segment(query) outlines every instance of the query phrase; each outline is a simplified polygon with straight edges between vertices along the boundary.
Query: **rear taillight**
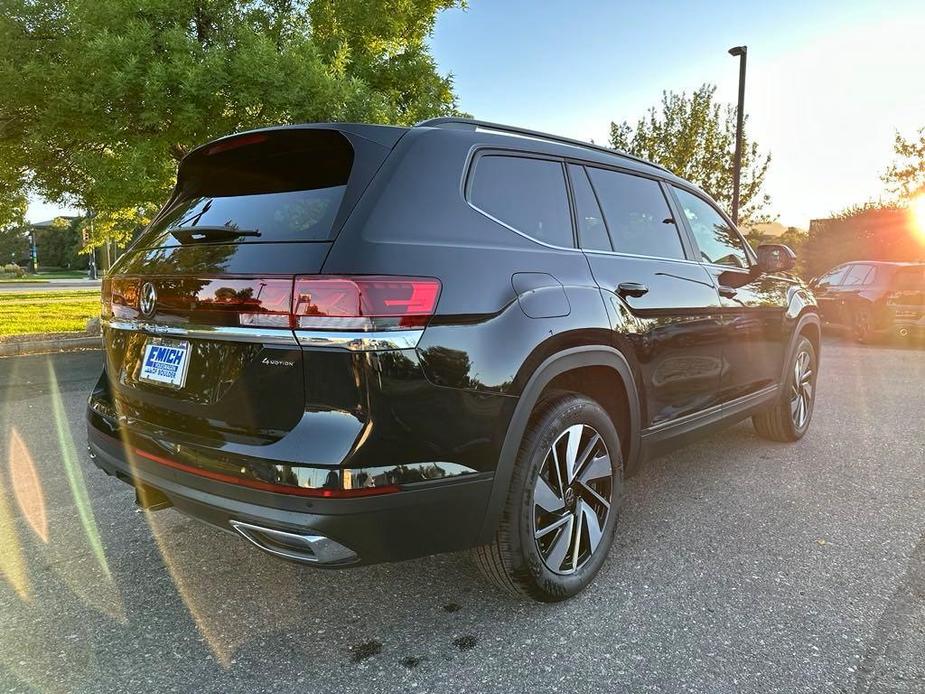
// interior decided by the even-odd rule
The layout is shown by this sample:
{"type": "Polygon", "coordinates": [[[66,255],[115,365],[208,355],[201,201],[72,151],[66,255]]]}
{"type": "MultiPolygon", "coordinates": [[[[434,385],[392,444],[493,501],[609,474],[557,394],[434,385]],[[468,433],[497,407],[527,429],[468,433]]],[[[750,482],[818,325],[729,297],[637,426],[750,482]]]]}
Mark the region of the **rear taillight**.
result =
{"type": "MultiPolygon", "coordinates": [[[[200,315],[210,315],[219,323],[236,323],[242,326],[291,328],[290,310],[292,291],[292,280],[279,278],[248,279],[219,279],[209,280],[197,291],[195,310],[200,315]],[[224,317],[232,320],[218,320],[224,317]]],[[[172,308],[172,297],[167,296],[164,302],[166,310],[172,308]]]]}
{"type": "Polygon", "coordinates": [[[187,324],[273,328],[330,333],[345,332],[420,331],[434,313],[441,289],[438,279],[383,276],[302,276],[293,278],[137,278],[115,277],[102,281],[102,318],[157,320],[157,316],[179,316],[187,324]],[[155,302],[143,311],[140,302],[143,288],[150,282],[154,288],[155,302]]]}
{"type": "Polygon", "coordinates": [[[102,281],[101,294],[101,318],[134,318],[138,316],[138,292],[140,281],[136,278],[107,278],[102,281]]]}
{"type": "Polygon", "coordinates": [[[107,319],[111,317],[111,280],[107,278],[103,278],[101,285],[101,319],[107,319]]]}
{"type": "Polygon", "coordinates": [[[303,330],[330,330],[373,331],[423,328],[435,310],[441,287],[439,280],[432,278],[417,278],[382,276],[346,277],[330,277],[317,276],[295,278],[292,311],[295,328],[303,330]]]}

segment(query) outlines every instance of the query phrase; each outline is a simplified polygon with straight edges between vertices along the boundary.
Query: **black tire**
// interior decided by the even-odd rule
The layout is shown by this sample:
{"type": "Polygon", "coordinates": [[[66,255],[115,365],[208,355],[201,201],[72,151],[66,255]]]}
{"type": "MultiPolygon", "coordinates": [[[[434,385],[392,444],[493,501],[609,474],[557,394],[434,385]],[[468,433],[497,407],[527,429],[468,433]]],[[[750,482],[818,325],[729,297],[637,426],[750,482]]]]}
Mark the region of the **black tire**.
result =
{"type": "Polygon", "coordinates": [[[816,383],[818,368],[818,362],[814,346],[808,338],[801,336],[788,365],[788,377],[779,401],[771,408],[753,416],[752,420],[757,433],[765,439],[784,442],[793,442],[802,438],[808,430],[812,417],[816,392],[816,383]],[[797,361],[808,355],[810,374],[799,389],[796,384],[797,376],[797,361]],[[795,397],[806,397],[805,417],[798,417],[799,406],[794,410],[795,397]]]}
{"type": "Polygon", "coordinates": [[[592,581],[606,560],[613,539],[622,493],[623,465],[619,438],[613,423],[601,406],[586,397],[568,392],[537,406],[521,443],[513,472],[508,495],[493,543],[473,549],[475,564],[487,580],[506,592],[544,602],[557,602],[576,595],[592,581]],[[566,448],[565,459],[571,457],[571,450],[578,450],[573,467],[576,472],[571,484],[559,484],[569,473],[561,453],[563,444],[566,448]],[[541,497],[548,502],[549,497],[541,492],[540,476],[544,489],[564,504],[561,509],[547,514],[541,497]],[[606,466],[601,451],[609,457],[610,476],[605,475],[606,466]],[[562,544],[569,541],[563,559],[559,554],[562,544]],[[579,444],[570,447],[571,436],[577,436],[579,444]],[[548,562],[559,566],[559,572],[550,569],[548,562]],[[552,451],[554,444],[558,452],[554,461],[552,451]],[[609,507],[600,503],[609,498],[609,507]],[[599,541],[593,545],[600,529],[599,541]]]}

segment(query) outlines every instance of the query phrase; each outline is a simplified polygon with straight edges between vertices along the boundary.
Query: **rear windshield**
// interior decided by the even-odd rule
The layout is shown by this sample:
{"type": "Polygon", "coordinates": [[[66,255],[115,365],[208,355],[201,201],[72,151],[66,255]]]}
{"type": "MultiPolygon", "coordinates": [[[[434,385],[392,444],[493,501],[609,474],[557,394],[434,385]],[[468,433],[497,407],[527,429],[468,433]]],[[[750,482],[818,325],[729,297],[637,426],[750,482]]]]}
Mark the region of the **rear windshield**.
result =
{"type": "Polygon", "coordinates": [[[182,164],[178,176],[178,197],[139,238],[137,247],[151,247],[210,242],[235,243],[328,240],[332,238],[335,221],[343,201],[353,162],[353,150],[346,138],[332,130],[310,130],[242,136],[222,141],[191,154],[182,164]]]}

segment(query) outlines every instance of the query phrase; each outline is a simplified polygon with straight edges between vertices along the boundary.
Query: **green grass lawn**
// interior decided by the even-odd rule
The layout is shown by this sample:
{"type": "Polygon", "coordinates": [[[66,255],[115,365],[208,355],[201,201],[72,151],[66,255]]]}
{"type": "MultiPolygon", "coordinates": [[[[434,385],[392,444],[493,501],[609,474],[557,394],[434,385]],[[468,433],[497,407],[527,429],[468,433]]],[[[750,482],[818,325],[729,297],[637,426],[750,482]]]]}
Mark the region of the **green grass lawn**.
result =
{"type": "Polygon", "coordinates": [[[41,279],[33,277],[27,277],[13,278],[5,277],[0,279],[0,283],[26,283],[47,284],[49,280],[45,279],[41,279]]]}
{"type": "Polygon", "coordinates": [[[5,336],[38,333],[71,332],[83,332],[88,319],[99,315],[100,309],[100,294],[98,290],[85,290],[47,291],[33,291],[17,293],[0,293],[0,337],[5,336]]]}

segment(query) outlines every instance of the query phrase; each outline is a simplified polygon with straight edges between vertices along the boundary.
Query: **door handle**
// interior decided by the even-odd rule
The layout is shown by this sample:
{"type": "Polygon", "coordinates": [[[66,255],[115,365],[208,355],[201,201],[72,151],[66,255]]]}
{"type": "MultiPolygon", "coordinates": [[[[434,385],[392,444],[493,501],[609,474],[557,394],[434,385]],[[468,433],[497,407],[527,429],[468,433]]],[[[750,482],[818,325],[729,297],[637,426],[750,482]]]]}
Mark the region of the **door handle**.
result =
{"type": "Polygon", "coordinates": [[[737,290],[731,287],[720,285],[718,289],[720,296],[731,299],[737,295],[737,290]]]}
{"type": "Polygon", "coordinates": [[[618,294],[622,297],[640,297],[648,293],[649,289],[645,284],[634,282],[626,282],[618,284],[618,294]]]}

